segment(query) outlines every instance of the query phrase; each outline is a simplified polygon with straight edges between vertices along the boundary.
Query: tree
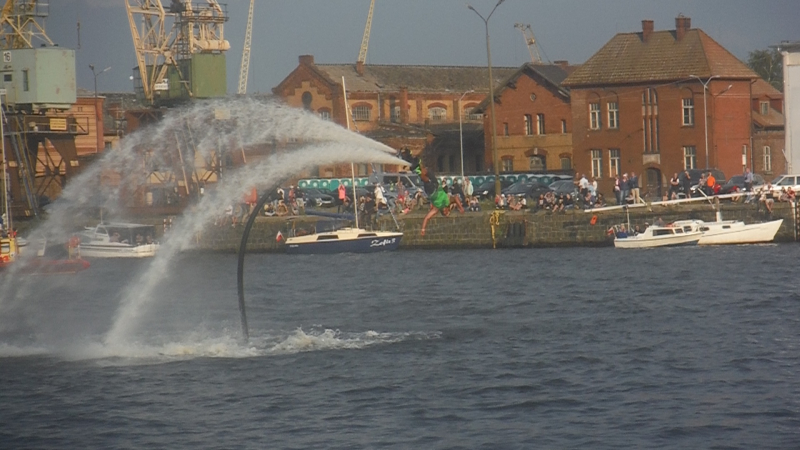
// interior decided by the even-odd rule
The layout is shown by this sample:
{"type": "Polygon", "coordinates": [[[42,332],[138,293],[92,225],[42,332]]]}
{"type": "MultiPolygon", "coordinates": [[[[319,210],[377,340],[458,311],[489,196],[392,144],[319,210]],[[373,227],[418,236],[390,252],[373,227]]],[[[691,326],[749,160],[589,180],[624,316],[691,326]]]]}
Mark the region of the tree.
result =
{"type": "Polygon", "coordinates": [[[783,86],[783,78],[782,55],[776,48],[769,50],[756,50],[749,53],[747,63],[750,68],[775,88],[782,92],[783,86]]]}

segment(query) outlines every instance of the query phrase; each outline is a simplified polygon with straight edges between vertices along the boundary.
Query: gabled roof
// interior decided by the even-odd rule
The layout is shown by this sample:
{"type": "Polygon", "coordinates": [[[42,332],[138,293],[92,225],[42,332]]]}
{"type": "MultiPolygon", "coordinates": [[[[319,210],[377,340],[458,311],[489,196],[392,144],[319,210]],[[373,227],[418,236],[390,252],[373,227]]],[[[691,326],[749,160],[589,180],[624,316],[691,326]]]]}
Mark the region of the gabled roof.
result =
{"type": "Polygon", "coordinates": [[[642,32],[617,34],[585,63],[564,80],[563,84],[568,87],[599,85],[612,85],[636,83],[665,82],[688,79],[693,75],[705,79],[713,76],[729,79],[753,79],[759,76],[700,29],[687,29],[682,39],[677,39],[675,30],[652,32],[645,43],[642,32]]]}
{"type": "Polygon", "coordinates": [[[783,98],[783,93],[773,87],[772,85],[762,78],[758,78],[753,84],[751,88],[751,94],[753,98],[760,98],[767,97],[772,99],[776,99],[783,98]]]}
{"type": "MultiPolygon", "coordinates": [[[[344,75],[347,90],[353,92],[398,92],[401,87],[407,87],[409,92],[431,92],[442,93],[446,92],[461,93],[471,90],[480,93],[488,93],[488,71],[487,67],[461,66],[419,66],[397,65],[363,65],[363,76],[356,73],[356,64],[317,64],[313,66],[332,83],[339,84],[344,75]]],[[[500,67],[492,67],[492,74],[496,83],[512,74],[518,68],[500,67]]]]}
{"type": "MultiPolygon", "coordinates": [[[[499,98],[506,89],[514,87],[518,79],[524,75],[528,76],[535,80],[546,87],[562,95],[565,99],[569,99],[569,90],[561,86],[563,81],[568,75],[578,67],[558,64],[541,64],[525,63],[498,85],[496,85],[494,94],[496,99],[499,98]]],[[[483,112],[488,105],[488,97],[473,109],[474,112],[483,112]]]]}

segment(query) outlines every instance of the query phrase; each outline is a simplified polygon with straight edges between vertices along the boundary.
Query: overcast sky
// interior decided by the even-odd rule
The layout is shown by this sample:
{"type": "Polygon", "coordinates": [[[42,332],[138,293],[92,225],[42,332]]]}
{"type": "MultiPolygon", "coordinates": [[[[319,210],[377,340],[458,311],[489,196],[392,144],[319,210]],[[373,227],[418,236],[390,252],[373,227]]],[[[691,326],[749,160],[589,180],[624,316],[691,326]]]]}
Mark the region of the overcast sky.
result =
{"type": "MultiPolygon", "coordinates": [[[[618,32],[640,32],[642,19],[654,20],[656,30],[674,29],[674,18],[680,14],[691,18],[693,27],[702,29],[741,60],[746,60],[748,52],[784,41],[800,41],[800,0],[506,0],[489,20],[493,66],[518,66],[530,59],[521,33],[514,23],[530,24],[546,59],[582,63],[618,32]]],[[[299,54],[313,54],[317,63],[354,63],[358,56],[370,0],[256,0],[255,8],[248,93],[269,92],[297,66],[299,54]]],[[[367,64],[486,65],[484,22],[461,0],[376,0],[367,64]]],[[[46,24],[48,36],[60,46],[76,49],[78,87],[93,89],[93,79],[89,64],[94,64],[98,70],[110,66],[111,70],[98,77],[98,91],[103,92],[133,92],[132,83],[129,78],[136,63],[124,0],[50,0],[50,16],[46,24]],[[78,45],[77,22],[80,26],[80,49],[78,45]]],[[[238,82],[249,0],[227,0],[227,9],[230,19],[225,26],[225,36],[232,46],[227,55],[228,93],[235,92],[238,82]]],[[[485,17],[497,0],[468,0],[485,17]]],[[[171,0],[161,0],[167,7],[171,0]]]]}

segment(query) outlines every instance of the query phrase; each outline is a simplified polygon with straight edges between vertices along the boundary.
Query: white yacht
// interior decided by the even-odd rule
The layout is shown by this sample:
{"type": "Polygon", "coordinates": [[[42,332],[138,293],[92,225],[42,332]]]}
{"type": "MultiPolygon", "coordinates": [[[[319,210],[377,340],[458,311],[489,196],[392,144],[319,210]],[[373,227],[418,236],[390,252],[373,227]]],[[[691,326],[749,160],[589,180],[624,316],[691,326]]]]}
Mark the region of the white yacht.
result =
{"type": "Polygon", "coordinates": [[[95,227],[86,227],[84,231],[79,234],[80,241],[80,253],[82,257],[114,257],[137,258],[154,256],[159,246],[155,241],[155,226],[129,223],[101,223],[95,227]]]}

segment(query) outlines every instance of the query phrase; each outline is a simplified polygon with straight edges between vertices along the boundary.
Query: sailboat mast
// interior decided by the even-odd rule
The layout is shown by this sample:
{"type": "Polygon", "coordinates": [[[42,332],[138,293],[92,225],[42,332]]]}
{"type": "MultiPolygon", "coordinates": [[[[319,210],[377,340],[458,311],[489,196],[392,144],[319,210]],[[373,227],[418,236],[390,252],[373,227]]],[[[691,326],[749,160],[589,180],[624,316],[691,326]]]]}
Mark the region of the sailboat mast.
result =
{"type": "Polygon", "coordinates": [[[2,168],[3,172],[3,196],[4,202],[3,209],[6,216],[6,223],[4,224],[6,228],[6,232],[9,233],[13,230],[11,215],[9,208],[8,197],[9,192],[8,187],[8,178],[7,163],[5,149],[5,135],[4,130],[5,114],[2,102],[2,97],[5,93],[0,91],[0,136],[2,151],[2,160],[3,164],[2,168]]]}
{"type": "MultiPolygon", "coordinates": [[[[358,219],[358,209],[357,194],[355,182],[354,168],[354,164],[351,160],[351,178],[353,193],[353,200],[355,223],[355,228],[359,228],[358,219]]],[[[347,129],[350,130],[349,106],[348,103],[346,90],[345,79],[342,75],[342,83],[344,99],[346,122],[347,129]]]]}

